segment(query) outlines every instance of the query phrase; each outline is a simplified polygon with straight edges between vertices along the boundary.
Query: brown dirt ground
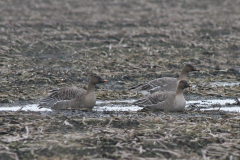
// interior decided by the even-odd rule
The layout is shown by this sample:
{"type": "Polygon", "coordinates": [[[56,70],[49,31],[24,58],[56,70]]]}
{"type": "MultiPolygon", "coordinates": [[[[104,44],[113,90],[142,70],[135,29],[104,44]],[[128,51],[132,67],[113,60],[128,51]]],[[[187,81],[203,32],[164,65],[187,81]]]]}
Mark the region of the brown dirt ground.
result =
{"type": "MultiPolygon", "coordinates": [[[[107,84],[100,85],[96,94],[100,100],[136,98],[140,96],[129,92],[128,88],[135,84],[159,77],[170,76],[177,77],[185,63],[191,63],[202,71],[196,73],[191,73],[189,81],[196,86],[188,94],[206,98],[210,97],[221,98],[239,96],[240,85],[224,87],[223,86],[211,87],[208,82],[222,81],[227,82],[234,82],[239,81],[240,71],[240,1],[226,0],[221,1],[187,0],[174,1],[156,0],[142,1],[125,0],[103,1],[87,0],[28,0],[22,1],[0,0],[0,81],[0,106],[12,106],[16,104],[37,103],[50,89],[67,86],[85,87],[88,80],[87,73],[96,73],[109,80],[107,84]]],[[[240,117],[238,113],[187,111],[183,113],[113,113],[109,112],[100,114],[91,112],[49,113],[21,112],[0,112],[0,159],[128,159],[240,159],[240,128],[239,123],[240,117]]]]}

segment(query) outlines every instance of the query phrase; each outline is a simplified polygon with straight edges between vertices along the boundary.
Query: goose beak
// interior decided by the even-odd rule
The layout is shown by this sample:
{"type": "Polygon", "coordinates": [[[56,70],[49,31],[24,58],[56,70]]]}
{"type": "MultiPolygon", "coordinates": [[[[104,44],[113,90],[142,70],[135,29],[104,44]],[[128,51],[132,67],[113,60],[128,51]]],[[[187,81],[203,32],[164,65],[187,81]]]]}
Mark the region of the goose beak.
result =
{"type": "Polygon", "coordinates": [[[192,87],[192,85],[187,82],[185,84],[185,88],[190,87],[192,87]]]}
{"type": "Polygon", "coordinates": [[[191,87],[193,86],[189,84],[188,88],[189,86],[189,92],[191,92],[191,87]]]}
{"type": "Polygon", "coordinates": [[[107,81],[109,80],[105,79],[100,78],[100,83],[109,82],[107,81]]]}
{"type": "Polygon", "coordinates": [[[194,71],[201,71],[197,68],[194,68],[194,71]]]}

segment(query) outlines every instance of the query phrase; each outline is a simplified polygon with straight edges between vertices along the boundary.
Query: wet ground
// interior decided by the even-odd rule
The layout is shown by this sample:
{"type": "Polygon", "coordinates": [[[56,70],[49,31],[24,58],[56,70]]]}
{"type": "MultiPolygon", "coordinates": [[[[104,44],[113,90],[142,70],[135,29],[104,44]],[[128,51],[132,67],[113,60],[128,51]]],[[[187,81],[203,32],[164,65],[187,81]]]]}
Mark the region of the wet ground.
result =
{"type": "Polygon", "coordinates": [[[240,26],[239,12],[240,1],[190,1],[186,0],[178,1],[159,1],[155,0],[147,1],[125,1],[61,0],[21,1],[1,0],[0,5],[0,81],[0,105],[2,109],[8,107],[23,107],[21,111],[0,111],[0,159],[142,159],[239,159],[240,116],[238,110],[239,103],[235,99],[239,96],[240,84],[240,26]],[[191,63],[202,71],[189,74],[189,81],[193,86],[191,90],[185,90],[185,96],[188,104],[184,113],[153,112],[138,112],[138,107],[134,110],[116,111],[120,106],[129,109],[129,102],[142,96],[128,91],[131,86],[156,78],[168,76],[177,77],[185,63],[191,63]],[[98,100],[94,112],[70,111],[61,111],[57,112],[45,111],[38,112],[28,111],[27,107],[32,108],[50,89],[69,86],[86,87],[88,79],[87,73],[96,73],[109,80],[109,82],[99,85],[96,93],[98,100]],[[230,108],[237,107],[231,112],[222,109],[226,107],[230,108]]]}

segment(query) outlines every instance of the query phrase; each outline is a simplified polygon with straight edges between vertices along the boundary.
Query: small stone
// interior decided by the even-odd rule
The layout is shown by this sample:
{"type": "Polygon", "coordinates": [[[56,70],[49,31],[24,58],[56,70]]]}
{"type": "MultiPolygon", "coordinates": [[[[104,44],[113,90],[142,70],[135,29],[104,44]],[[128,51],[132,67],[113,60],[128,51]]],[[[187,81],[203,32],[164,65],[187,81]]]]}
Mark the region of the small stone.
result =
{"type": "Polygon", "coordinates": [[[12,103],[12,100],[6,99],[4,99],[0,102],[3,103],[12,103]]]}
{"type": "Polygon", "coordinates": [[[25,97],[20,97],[19,100],[25,100],[25,97]]]}

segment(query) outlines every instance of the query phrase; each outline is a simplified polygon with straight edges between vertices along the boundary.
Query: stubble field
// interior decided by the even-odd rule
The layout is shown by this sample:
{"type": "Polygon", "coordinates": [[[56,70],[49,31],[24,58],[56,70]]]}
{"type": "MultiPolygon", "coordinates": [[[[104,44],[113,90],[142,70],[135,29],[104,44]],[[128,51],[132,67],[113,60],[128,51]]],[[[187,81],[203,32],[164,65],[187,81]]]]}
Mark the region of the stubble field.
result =
{"type": "MultiPolygon", "coordinates": [[[[6,107],[36,103],[52,88],[74,86],[86,88],[89,73],[96,73],[109,80],[109,82],[98,86],[96,93],[99,100],[107,100],[136,99],[142,95],[128,91],[131,86],[156,78],[168,76],[177,77],[185,63],[191,63],[202,71],[189,74],[189,81],[195,87],[185,92],[186,99],[204,99],[213,98],[217,99],[232,98],[239,96],[240,85],[228,86],[211,86],[210,82],[238,82],[240,74],[240,1],[227,0],[223,1],[192,1],[188,0],[174,1],[143,0],[139,1],[127,0],[123,1],[65,0],[29,0],[21,1],[1,0],[0,5],[0,81],[0,106],[6,107]]],[[[152,112],[84,112],[79,111],[39,112],[28,112],[24,111],[12,112],[0,112],[0,159],[124,159],[240,159],[240,149],[240,118],[239,113],[212,111],[187,110],[182,113],[152,112]]]]}

